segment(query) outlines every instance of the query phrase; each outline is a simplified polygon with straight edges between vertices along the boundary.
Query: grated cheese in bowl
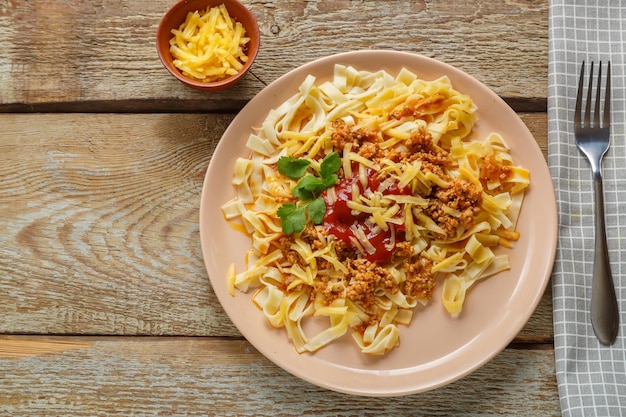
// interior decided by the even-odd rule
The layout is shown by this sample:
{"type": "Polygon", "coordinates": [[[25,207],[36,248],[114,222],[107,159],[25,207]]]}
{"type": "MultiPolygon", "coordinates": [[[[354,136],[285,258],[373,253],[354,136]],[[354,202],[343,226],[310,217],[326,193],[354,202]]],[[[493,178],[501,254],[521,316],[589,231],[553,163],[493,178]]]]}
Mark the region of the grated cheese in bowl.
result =
{"type": "Polygon", "coordinates": [[[173,58],[173,63],[185,76],[206,82],[213,82],[222,80],[236,74],[241,70],[248,59],[246,52],[246,46],[250,40],[242,24],[231,17],[224,4],[214,7],[209,7],[205,10],[189,12],[185,20],[178,29],[172,29],[171,32],[174,36],[170,39],[170,52],[173,58]]]}

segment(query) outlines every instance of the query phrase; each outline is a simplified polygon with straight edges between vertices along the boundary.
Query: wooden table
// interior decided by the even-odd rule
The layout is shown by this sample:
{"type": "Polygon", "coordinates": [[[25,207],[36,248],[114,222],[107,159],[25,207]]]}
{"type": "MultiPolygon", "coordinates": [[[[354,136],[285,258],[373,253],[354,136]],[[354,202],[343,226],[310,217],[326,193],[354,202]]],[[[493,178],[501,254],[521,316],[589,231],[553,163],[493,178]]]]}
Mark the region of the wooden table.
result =
{"type": "Polygon", "coordinates": [[[477,78],[503,97],[521,115],[545,153],[547,141],[548,0],[371,1],[349,0],[308,1],[244,0],[259,21],[263,45],[251,72],[235,89],[211,95],[186,88],[164,70],[154,49],[156,27],[173,0],[135,1],[0,0],[0,313],[0,415],[349,415],[560,415],[554,363],[551,293],[549,287],[535,313],[510,346],[485,366],[457,382],[431,392],[399,398],[366,398],[334,393],[297,379],[264,358],[241,336],[222,309],[210,285],[201,254],[198,227],[200,191],[213,150],[230,121],[242,106],[270,82],[295,67],[328,54],[371,48],[416,52],[447,62],[477,78]]]}

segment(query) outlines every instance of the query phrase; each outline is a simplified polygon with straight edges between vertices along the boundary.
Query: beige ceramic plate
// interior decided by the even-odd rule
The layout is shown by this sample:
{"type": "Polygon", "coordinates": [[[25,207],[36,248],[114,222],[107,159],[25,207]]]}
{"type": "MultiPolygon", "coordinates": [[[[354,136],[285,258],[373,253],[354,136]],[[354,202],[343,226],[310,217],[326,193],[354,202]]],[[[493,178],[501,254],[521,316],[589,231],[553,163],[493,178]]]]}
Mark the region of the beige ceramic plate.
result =
{"type": "Polygon", "coordinates": [[[213,288],[227,314],[249,342],[274,363],[306,381],[340,392],[371,396],[405,395],[435,388],[463,377],[484,364],[507,346],[523,327],[535,309],[546,287],[554,258],[557,230],[556,203],[551,177],[544,158],[535,140],[522,121],[500,98],[481,83],[459,70],[438,61],[414,54],[389,51],[359,51],[330,56],[299,67],[276,80],[262,91],[244,107],[225,132],[211,160],[202,191],[200,211],[200,233],[204,259],[213,288]],[[491,131],[500,132],[507,141],[516,162],[531,171],[531,185],[525,199],[518,225],[521,237],[510,254],[512,269],[476,284],[469,292],[461,316],[454,320],[445,312],[437,292],[429,305],[416,313],[410,326],[401,328],[401,345],[382,357],[371,357],[360,353],[349,336],[313,354],[297,354],[287,338],[284,329],[270,328],[263,313],[252,304],[249,294],[236,293],[235,298],[227,294],[226,273],[230,263],[235,263],[240,272],[244,266],[244,254],[251,245],[248,238],[235,230],[224,220],[220,206],[234,196],[230,182],[236,157],[249,155],[244,145],[253,127],[259,126],[270,109],[274,108],[297,92],[298,87],[308,74],[314,74],[320,82],[331,78],[336,63],[371,71],[383,69],[395,75],[404,65],[423,79],[430,80],[447,74],[456,89],[471,96],[478,107],[478,119],[473,137],[482,139],[491,131]]]}

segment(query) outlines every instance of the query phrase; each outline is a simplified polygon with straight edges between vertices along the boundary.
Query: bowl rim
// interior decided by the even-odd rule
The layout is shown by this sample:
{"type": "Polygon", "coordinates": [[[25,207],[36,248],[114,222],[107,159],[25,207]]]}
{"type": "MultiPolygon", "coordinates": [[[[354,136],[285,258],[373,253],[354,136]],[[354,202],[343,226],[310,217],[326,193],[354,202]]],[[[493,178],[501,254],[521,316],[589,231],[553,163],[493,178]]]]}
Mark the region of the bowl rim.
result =
{"type": "Polygon", "coordinates": [[[156,34],[156,49],[163,66],[176,78],[184,84],[197,90],[206,91],[218,91],[234,85],[243,78],[255,60],[260,48],[260,32],[257,20],[250,10],[238,0],[179,0],[163,15],[158,26],[156,34]],[[174,17],[183,10],[187,10],[182,15],[186,16],[189,11],[198,10],[204,10],[208,7],[215,7],[224,4],[232,17],[243,25],[250,40],[247,46],[247,53],[248,59],[237,73],[221,80],[212,82],[204,82],[184,76],[180,70],[174,66],[172,57],[169,51],[169,41],[171,37],[171,29],[179,27],[184,20],[174,23],[174,17]],[[239,16],[246,16],[248,25],[239,16]]]}

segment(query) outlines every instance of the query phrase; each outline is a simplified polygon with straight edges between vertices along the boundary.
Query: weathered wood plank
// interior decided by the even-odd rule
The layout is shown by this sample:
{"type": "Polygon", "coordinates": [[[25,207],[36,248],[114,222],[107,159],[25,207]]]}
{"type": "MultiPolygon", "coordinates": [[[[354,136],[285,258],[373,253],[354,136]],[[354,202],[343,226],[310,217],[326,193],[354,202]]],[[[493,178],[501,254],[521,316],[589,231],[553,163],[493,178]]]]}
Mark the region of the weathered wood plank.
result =
{"type": "Polygon", "coordinates": [[[554,367],[553,350],[527,350],[507,349],[474,373],[454,383],[430,392],[397,398],[369,398],[340,394],[320,388],[296,378],[268,361],[245,341],[210,338],[145,338],[69,337],[53,338],[0,336],[0,382],[2,389],[0,396],[0,414],[18,416],[48,415],[63,416],[104,415],[199,415],[244,416],[280,414],[285,416],[412,415],[444,416],[455,415],[531,415],[556,416],[560,414],[554,367]],[[31,344],[31,350],[18,357],[4,354],[13,350],[14,344],[31,344]]]}
{"type": "Polygon", "coordinates": [[[518,110],[546,110],[547,68],[548,2],[517,0],[496,3],[490,0],[422,1],[368,1],[346,0],[311,1],[295,0],[276,2],[261,0],[243,0],[258,19],[262,36],[261,50],[250,74],[233,90],[209,95],[186,88],[167,73],[158,59],[154,38],[160,18],[173,3],[169,0],[142,2],[123,0],[101,0],[85,2],[68,2],[60,0],[13,0],[0,5],[0,31],[3,35],[3,47],[0,51],[0,111],[76,111],[80,112],[193,111],[222,111],[238,109],[266,85],[288,71],[310,61],[330,54],[363,49],[392,49],[423,54],[454,65],[480,80],[506,99],[518,110]]]}
{"type": "Polygon", "coordinates": [[[222,312],[209,284],[200,252],[198,229],[199,196],[207,166],[216,143],[230,121],[230,116],[171,115],[63,115],[4,115],[0,123],[4,127],[0,137],[0,264],[0,332],[16,333],[183,334],[238,334],[222,312]]]}
{"type": "MultiPolygon", "coordinates": [[[[201,186],[214,148],[231,119],[228,115],[154,114],[142,115],[0,114],[0,224],[0,333],[240,336],[221,308],[208,280],[201,255],[198,232],[198,215],[201,186]]],[[[537,311],[518,338],[520,342],[550,342],[552,338],[552,309],[549,290],[537,311]]],[[[522,115],[544,150],[546,146],[546,113],[522,115]]]]}

